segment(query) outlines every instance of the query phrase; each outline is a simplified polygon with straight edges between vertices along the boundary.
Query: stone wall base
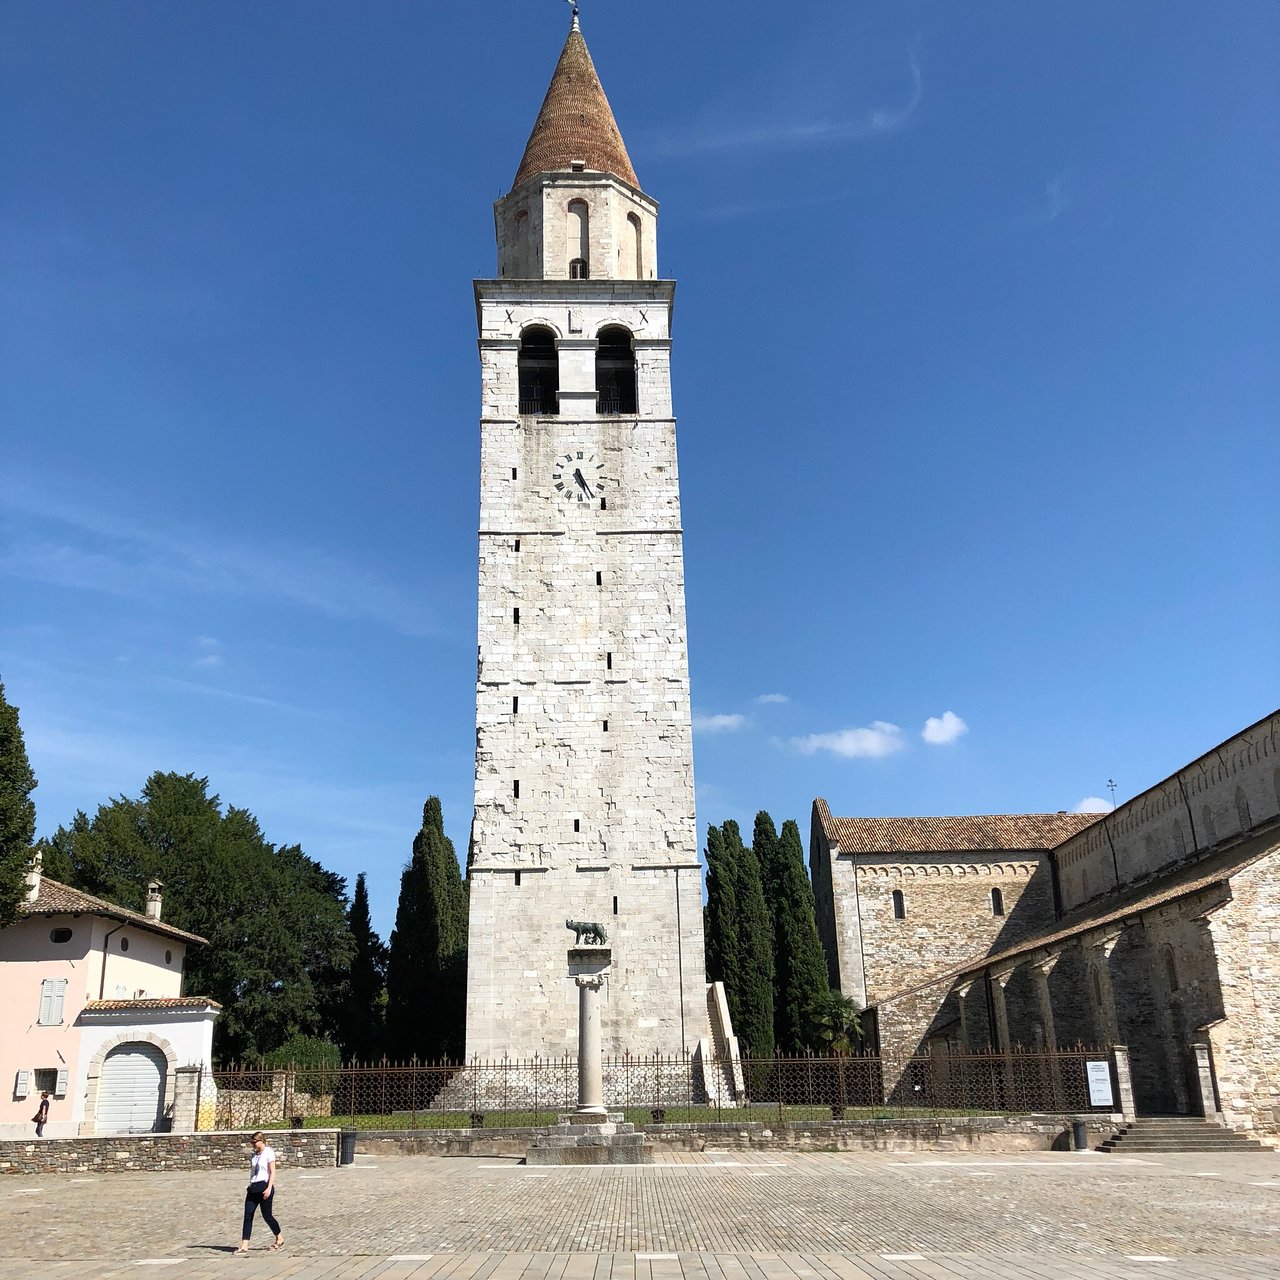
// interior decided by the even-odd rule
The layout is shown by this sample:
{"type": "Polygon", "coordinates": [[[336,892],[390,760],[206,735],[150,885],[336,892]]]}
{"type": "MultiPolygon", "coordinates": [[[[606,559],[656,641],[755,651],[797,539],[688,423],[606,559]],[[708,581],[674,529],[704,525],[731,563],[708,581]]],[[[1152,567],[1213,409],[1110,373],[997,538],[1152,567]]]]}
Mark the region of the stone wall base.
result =
{"type": "MultiPolygon", "coordinates": [[[[238,1168],[247,1171],[251,1145],[248,1131],[186,1134],[150,1134],[0,1142],[0,1174],[94,1173],[238,1168]]],[[[269,1131],[268,1140],[278,1156],[281,1167],[335,1167],[338,1159],[338,1130],[269,1131]]]]}

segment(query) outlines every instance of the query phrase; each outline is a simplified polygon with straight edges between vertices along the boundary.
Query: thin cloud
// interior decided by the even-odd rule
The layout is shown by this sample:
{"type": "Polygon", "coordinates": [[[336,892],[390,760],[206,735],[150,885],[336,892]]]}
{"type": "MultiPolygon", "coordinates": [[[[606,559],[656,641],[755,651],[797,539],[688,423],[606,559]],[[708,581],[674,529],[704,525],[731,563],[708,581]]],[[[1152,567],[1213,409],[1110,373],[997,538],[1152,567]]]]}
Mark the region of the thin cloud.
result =
{"type": "Polygon", "coordinates": [[[1114,807],[1110,801],[1096,796],[1086,796],[1076,803],[1069,812],[1075,814],[1110,813],[1114,807]]]}
{"type": "Polygon", "coordinates": [[[914,54],[908,58],[911,86],[906,102],[898,107],[876,109],[864,115],[847,119],[822,119],[763,124],[747,127],[709,127],[671,134],[656,140],[655,150],[664,155],[685,156],[712,153],[777,150],[841,145],[898,132],[909,124],[922,100],[923,86],[920,68],[914,54]]]}
{"type": "Polygon", "coordinates": [[[781,693],[767,693],[756,696],[755,702],[762,704],[785,704],[790,702],[789,696],[781,693]]]}
{"type": "Polygon", "coordinates": [[[868,726],[843,729],[832,733],[816,734],[790,739],[790,745],[803,755],[813,755],[824,752],[846,759],[866,758],[871,759],[886,757],[902,750],[906,744],[902,728],[894,724],[882,721],[874,721],[868,726]]]}
{"type": "Polygon", "coordinates": [[[241,693],[197,682],[189,681],[173,677],[159,677],[158,684],[182,692],[192,693],[218,699],[293,711],[299,710],[287,703],[266,697],[241,693]]]}
{"type": "Polygon", "coordinates": [[[263,599],[336,617],[369,619],[413,636],[440,635],[441,628],[424,610],[422,591],[411,592],[379,580],[365,567],[307,547],[251,543],[192,531],[189,527],[149,525],[59,497],[31,473],[6,475],[0,483],[0,510],[22,518],[23,536],[14,536],[0,559],[0,573],[75,590],[89,590],[128,599],[148,600],[176,593],[263,599]]]}
{"type": "Polygon", "coordinates": [[[928,717],[921,732],[922,739],[929,745],[951,745],[969,730],[967,723],[949,709],[940,717],[928,717]]]}
{"type": "Polygon", "coordinates": [[[695,730],[714,733],[719,732],[735,732],[746,725],[746,717],[741,714],[717,714],[715,715],[694,715],[692,724],[695,730]]]}

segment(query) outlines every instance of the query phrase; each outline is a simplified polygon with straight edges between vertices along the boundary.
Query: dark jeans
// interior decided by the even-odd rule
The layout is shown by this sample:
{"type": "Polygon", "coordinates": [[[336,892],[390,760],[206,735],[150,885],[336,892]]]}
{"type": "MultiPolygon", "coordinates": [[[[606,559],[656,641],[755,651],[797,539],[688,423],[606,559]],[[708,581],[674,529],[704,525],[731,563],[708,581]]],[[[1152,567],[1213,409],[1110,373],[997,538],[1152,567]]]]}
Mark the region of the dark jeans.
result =
{"type": "Polygon", "coordinates": [[[264,1221],[275,1236],[279,1236],[281,1232],[273,1211],[274,1205],[278,1195],[278,1188],[273,1188],[270,1199],[264,1199],[262,1193],[266,1187],[266,1181],[250,1183],[246,1195],[242,1235],[242,1239],[246,1241],[250,1239],[255,1209],[260,1208],[264,1221]]]}

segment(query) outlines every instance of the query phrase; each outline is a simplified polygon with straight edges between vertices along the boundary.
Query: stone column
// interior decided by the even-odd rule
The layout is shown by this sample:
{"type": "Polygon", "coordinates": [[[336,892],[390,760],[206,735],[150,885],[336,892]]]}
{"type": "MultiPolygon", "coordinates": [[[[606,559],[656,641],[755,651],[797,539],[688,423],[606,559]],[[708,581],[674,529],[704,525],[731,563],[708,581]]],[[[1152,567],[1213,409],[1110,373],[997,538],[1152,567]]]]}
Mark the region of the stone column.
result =
{"type": "Polygon", "coordinates": [[[572,947],[568,954],[569,976],[576,985],[578,996],[578,1054],[579,1100],[574,1116],[577,1123],[604,1123],[608,1117],[604,1099],[602,1055],[602,1026],[601,1007],[602,993],[605,989],[611,957],[610,948],[601,946],[572,947]]]}
{"type": "Polygon", "coordinates": [[[1196,1040],[1191,1043],[1191,1049],[1194,1055],[1198,1088],[1200,1112],[1204,1117],[1222,1122],[1221,1114],[1218,1110],[1214,1082],[1210,1048],[1208,1041],[1196,1040]]]}
{"type": "Polygon", "coordinates": [[[1061,1104],[1063,1091],[1060,1062],[1056,1055],[1058,1050],[1056,1029],[1048,980],[1061,957],[1059,952],[1044,956],[1033,963],[1033,979],[1037,997],[1038,1009],[1044,1037],[1044,1050],[1049,1056],[1049,1078],[1053,1108],[1057,1109],[1061,1104]]]}
{"type": "Polygon", "coordinates": [[[961,1052],[968,1052],[970,1048],[970,1035],[967,1016],[967,998],[972,987],[974,981],[971,979],[957,984],[956,993],[958,1005],[960,1046],[961,1052]]]}
{"type": "Polygon", "coordinates": [[[1004,1057],[997,1066],[998,1076],[998,1106],[1002,1109],[1015,1110],[1013,1099],[1013,1066],[1005,992],[1005,988],[1014,971],[1010,969],[991,976],[991,990],[995,1025],[993,1029],[996,1050],[1004,1057]]]}
{"type": "Polygon", "coordinates": [[[1118,1096],[1117,1101],[1124,1120],[1131,1123],[1136,1120],[1136,1107],[1133,1089],[1128,1050],[1126,1045],[1118,1044],[1112,1047],[1118,1096]]]}

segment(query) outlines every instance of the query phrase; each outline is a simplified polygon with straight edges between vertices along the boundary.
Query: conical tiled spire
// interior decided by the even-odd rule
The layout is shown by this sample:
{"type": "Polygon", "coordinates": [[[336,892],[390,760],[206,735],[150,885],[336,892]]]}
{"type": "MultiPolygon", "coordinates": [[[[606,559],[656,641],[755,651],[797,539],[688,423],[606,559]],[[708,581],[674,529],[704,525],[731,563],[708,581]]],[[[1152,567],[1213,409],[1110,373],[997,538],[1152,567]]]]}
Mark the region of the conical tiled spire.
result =
{"type": "Polygon", "coordinates": [[[584,162],[587,169],[608,172],[639,189],[639,184],[607,99],[578,26],[576,11],[573,23],[529,139],[513,185],[517,185],[533,175],[546,171],[568,171],[573,160],[584,162]]]}

